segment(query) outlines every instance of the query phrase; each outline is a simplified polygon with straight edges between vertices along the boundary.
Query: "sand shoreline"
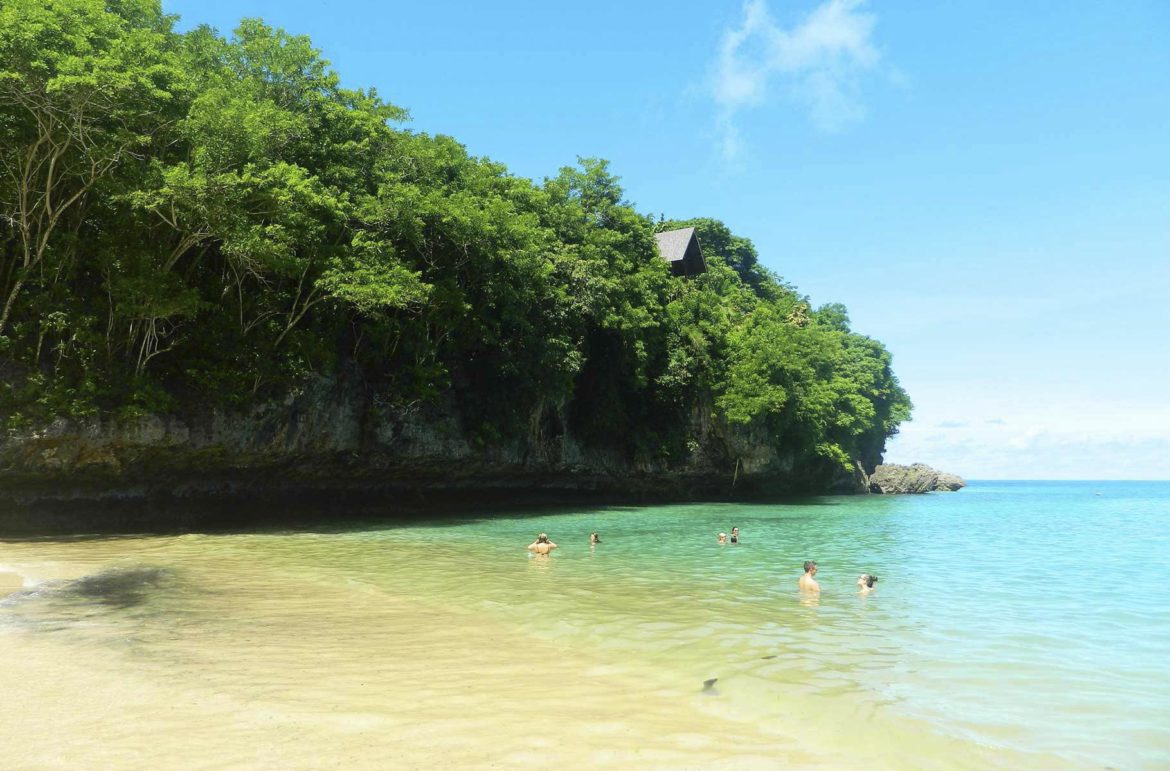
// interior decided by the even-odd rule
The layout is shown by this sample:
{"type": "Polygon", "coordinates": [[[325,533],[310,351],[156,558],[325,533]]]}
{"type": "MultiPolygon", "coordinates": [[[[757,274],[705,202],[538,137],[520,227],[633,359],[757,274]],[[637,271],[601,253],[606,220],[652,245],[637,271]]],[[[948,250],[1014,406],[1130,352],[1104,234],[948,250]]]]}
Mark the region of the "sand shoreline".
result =
{"type": "MultiPolygon", "coordinates": [[[[1030,767],[1060,765],[962,741],[843,692],[840,669],[805,672],[784,663],[793,644],[779,628],[739,638],[735,651],[702,645],[710,633],[687,608],[704,606],[699,595],[655,605],[658,584],[638,584],[603,550],[575,559],[566,539],[563,558],[530,561],[518,548],[506,553],[422,529],[409,538],[371,530],[329,535],[295,533],[18,542],[6,545],[5,561],[48,584],[38,599],[13,604],[4,642],[12,667],[0,667],[0,689],[22,706],[23,717],[0,726],[0,764],[183,768],[182,758],[201,757],[209,765],[317,768],[324,759],[353,768],[506,766],[767,768],[1030,767]],[[104,601],[99,584],[84,595],[56,595],[74,579],[133,568],[172,570],[173,581],[111,587],[113,601],[104,601]],[[766,634],[782,655],[763,662],[757,635],[766,634]],[[702,681],[717,675],[717,688],[702,691],[702,681]],[[418,548],[441,540],[443,549],[418,548]]],[[[797,633],[808,614],[800,607],[785,626],[797,633]]],[[[722,604],[720,623],[734,623],[736,609],[722,604]]],[[[20,574],[2,572],[16,591],[20,574]]]]}

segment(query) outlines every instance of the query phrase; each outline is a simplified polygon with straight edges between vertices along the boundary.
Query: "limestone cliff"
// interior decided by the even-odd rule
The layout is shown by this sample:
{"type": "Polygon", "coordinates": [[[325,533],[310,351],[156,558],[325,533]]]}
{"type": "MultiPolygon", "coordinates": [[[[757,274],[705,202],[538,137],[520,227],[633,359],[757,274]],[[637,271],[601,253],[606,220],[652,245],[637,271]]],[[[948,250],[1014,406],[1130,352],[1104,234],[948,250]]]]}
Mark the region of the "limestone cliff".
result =
{"type": "Polygon", "coordinates": [[[364,391],[358,378],[319,378],[283,399],[239,414],[215,410],[183,415],[57,422],[36,430],[9,430],[0,440],[0,530],[64,527],[82,513],[94,523],[107,516],[111,530],[152,523],[185,508],[202,522],[214,511],[225,523],[261,508],[280,510],[379,507],[379,511],[428,508],[447,503],[553,503],[584,499],[604,501],[722,498],[805,492],[866,492],[867,479],[859,463],[852,473],[811,466],[781,452],[767,436],[731,429],[707,409],[692,414],[690,453],[685,459],[632,458],[612,448],[586,448],[567,431],[563,410],[549,405],[533,417],[528,435],[509,441],[479,444],[470,438],[451,399],[428,405],[391,405],[364,391]]]}

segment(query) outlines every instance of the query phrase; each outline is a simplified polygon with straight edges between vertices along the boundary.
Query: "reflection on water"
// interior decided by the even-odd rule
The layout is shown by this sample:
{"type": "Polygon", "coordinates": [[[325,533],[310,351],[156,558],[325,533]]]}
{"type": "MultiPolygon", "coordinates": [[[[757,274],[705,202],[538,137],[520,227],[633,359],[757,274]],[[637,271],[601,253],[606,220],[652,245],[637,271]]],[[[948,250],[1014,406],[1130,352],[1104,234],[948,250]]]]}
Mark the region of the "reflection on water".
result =
{"type": "Polygon", "coordinates": [[[778,764],[837,767],[1160,767],[1170,755],[1167,649],[1170,614],[1152,592],[1168,566],[1170,507],[1154,496],[1121,506],[1088,496],[1091,509],[1060,497],[1060,537],[1037,524],[1054,521],[1039,495],[1029,508],[1028,491],[992,493],[976,486],[952,498],[834,499],[792,507],[674,506],[312,532],[0,543],[0,575],[20,575],[18,591],[0,602],[0,689],[22,713],[0,724],[0,760],[4,767],[383,767],[500,765],[774,767],[778,764]],[[1090,586],[1080,593],[1036,591],[1101,549],[1136,554],[1131,596],[1104,598],[1090,586]],[[795,588],[804,558],[818,559],[823,595],[804,595],[795,588]],[[526,553],[534,529],[564,544],[550,558],[526,553]],[[882,574],[881,591],[859,597],[855,579],[864,568],[882,574]],[[734,518],[745,542],[721,548],[711,536],[734,518]],[[590,549],[588,533],[619,533],[590,549]],[[955,564],[964,565],[965,582],[953,581],[955,564]]]}

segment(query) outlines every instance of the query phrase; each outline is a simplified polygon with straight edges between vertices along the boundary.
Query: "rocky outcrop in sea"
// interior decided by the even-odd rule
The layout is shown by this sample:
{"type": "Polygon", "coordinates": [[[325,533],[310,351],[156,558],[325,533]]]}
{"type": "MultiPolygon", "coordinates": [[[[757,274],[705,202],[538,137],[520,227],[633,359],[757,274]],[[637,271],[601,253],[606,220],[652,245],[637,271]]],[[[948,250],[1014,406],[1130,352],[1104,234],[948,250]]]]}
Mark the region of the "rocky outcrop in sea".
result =
{"type": "Polygon", "coordinates": [[[957,491],[966,485],[965,481],[957,475],[939,471],[925,464],[917,463],[912,465],[884,464],[878,465],[873,473],[869,477],[869,488],[871,492],[881,494],[915,494],[939,491],[957,491]]]}

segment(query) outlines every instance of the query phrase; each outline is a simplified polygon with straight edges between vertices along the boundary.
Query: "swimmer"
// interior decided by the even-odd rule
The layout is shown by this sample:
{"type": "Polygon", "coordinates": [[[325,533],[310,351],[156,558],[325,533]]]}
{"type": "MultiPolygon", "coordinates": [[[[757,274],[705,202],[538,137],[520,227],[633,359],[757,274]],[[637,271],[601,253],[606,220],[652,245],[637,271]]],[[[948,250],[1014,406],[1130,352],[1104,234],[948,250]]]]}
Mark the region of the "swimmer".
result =
{"type": "Polygon", "coordinates": [[[720,544],[727,544],[727,534],[723,532],[719,532],[717,542],[720,544]]]}
{"type": "Polygon", "coordinates": [[[590,536],[590,546],[600,544],[599,536],[597,532],[592,532],[590,536]]]}
{"type": "Polygon", "coordinates": [[[861,594],[867,594],[874,590],[874,584],[878,581],[878,577],[868,574],[862,574],[857,581],[857,585],[861,594]]]}
{"type": "Polygon", "coordinates": [[[734,526],[731,530],[730,543],[737,544],[739,539],[739,528],[734,526]]]}
{"type": "Polygon", "coordinates": [[[556,544],[550,541],[546,533],[540,533],[535,541],[526,548],[538,555],[548,556],[552,550],[557,548],[556,544]]]}
{"type": "Polygon", "coordinates": [[[815,576],[817,572],[817,565],[815,561],[809,560],[804,563],[804,575],[798,580],[798,586],[802,591],[818,593],[821,591],[819,585],[815,580],[815,576]]]}

